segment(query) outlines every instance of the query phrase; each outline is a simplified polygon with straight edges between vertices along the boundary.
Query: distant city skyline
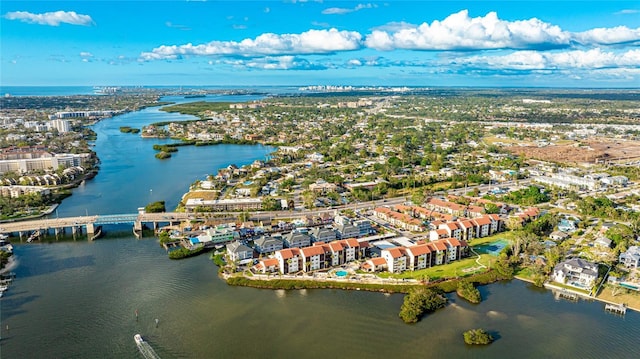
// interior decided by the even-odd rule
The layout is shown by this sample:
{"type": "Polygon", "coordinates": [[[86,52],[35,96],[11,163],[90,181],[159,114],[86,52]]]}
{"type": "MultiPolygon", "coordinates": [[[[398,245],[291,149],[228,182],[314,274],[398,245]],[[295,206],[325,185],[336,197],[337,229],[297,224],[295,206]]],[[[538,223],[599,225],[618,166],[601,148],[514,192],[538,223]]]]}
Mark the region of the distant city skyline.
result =
{"type": "Polygon", "coordinates": [[[332,85],[539,87],[640,87],[640,1],[386,1],[333,1],[309,0],[267,1],[79,1],[3,1],[0,16],[0,85],[4,86],[209,85],[215,86],[332,85]]]}

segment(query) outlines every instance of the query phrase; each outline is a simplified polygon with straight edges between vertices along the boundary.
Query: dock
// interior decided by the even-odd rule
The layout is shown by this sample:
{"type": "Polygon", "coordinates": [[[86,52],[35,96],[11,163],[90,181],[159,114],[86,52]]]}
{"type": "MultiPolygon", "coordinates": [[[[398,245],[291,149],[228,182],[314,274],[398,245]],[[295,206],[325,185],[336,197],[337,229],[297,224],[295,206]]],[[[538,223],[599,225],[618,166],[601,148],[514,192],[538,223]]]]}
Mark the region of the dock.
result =
{"type": "Polygon", "coordinates": [[[611,304],[607,303],[606,305],[605,303],[605,311],[620,315],[625,315],[627,307],[623,304],[611,304]]]}

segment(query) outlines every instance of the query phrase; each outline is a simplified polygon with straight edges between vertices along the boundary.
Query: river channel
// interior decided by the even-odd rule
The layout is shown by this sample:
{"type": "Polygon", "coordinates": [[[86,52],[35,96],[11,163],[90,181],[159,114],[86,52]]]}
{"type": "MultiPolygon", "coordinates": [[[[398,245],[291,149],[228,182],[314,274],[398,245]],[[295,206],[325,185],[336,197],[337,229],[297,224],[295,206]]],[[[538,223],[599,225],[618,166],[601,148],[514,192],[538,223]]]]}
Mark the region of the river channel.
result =
{"type": "MultiPolygon", "coordinates": [[[[216,274],[217,269],[207,255],[172,262],[153,237],[137,240],[126,230],[93,242],[83,240],[46,244],[15,244],[18,265],[14,270],[17,278],[0,301],[1,358],[141,358],[133,339],[135,333],[143,335],[162,358],[408,358],[640,358],[640,314],[630,311],[623,317],[604,313],[602,302],[574,302],[556,299],[552,293],[518,281],[494,284],[480,288],[485,301],[475,306],[452,295],[448,307],[425,317],[416,325],[406,325],[397,316],[404,296],[356,291],[322,290],[276,291],[227,286],[216,274]],[[488,347],[468,347],[462,341],[462,331],[480,326],[494,333],[499,339],[488,347]]],[[[190,183],[231,163],[242,165],[265,157],[272,149],[256,146],[181,147],[175,156],[165,162],[154,159],[152,145],[160,141],[118,132],[121,125],[136,127],[170,118],[184,119],[188,116],[163,113],[151,108],[99,122],[95,127],[98,137],[95,148],[102,161],[100,173],[75,191],[58,209],[59,215],[131,213],[152,200],[166,200],[169,208],[175,207],[190,183]]]]}

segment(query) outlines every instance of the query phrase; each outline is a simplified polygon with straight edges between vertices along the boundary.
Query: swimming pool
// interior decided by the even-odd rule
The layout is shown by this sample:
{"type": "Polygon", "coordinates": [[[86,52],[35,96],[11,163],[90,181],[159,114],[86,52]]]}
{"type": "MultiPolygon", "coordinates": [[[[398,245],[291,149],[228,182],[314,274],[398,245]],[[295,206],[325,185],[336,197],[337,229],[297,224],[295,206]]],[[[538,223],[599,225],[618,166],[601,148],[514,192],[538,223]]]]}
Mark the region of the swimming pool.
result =
{"type": "Polygon", "coordinates": [[[636,286],[632,285],[622,282],[618,284],[625,288],[631,289],[637,291],[640,289],[636,286]]]}
{"type": "Polygon", "coordinates": [[[337,277],[346,277],[348,274],[348,272],[344,270],[338,270],[334,272],[337,277]]]}

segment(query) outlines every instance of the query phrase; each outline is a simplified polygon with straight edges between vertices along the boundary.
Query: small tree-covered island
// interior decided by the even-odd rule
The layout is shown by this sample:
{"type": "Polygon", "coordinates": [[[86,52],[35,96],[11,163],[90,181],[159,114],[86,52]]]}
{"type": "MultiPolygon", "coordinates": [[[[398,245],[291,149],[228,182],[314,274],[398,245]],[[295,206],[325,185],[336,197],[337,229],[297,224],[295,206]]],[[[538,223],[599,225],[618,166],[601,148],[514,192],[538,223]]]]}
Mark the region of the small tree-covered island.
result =
{"type": "Polygon", "coordinates": [[[493,342],[494,340],[493,336],[489,333],[483,329],[479,328],[480,329],[472,329],[464,332],[463,337],[466,344],[471,345],[487,345],[493,342]]]}

